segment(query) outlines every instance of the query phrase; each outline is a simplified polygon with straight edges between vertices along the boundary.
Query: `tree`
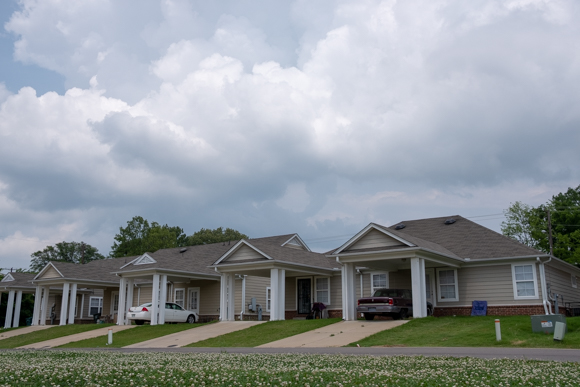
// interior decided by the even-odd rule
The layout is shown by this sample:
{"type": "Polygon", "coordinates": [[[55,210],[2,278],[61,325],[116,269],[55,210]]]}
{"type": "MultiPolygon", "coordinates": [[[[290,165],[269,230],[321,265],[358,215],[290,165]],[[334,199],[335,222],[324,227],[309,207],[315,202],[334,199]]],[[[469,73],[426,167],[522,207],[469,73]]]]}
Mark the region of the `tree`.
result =
{"type": "Polygon", "coordinates": [[[160,249],[185,246],[187,245],[187,237],[183,230],[179,227],[171,227],[166,224],[162,226],[156,222],[149,223],[147,220],[140,216],[135,216],[132,220],[128,221],[125,228],[120,227],[120,232],[114,236],[115,241],[110,254],[111,257],[118,257],[140,255],[146,252],[154,252],[160,249]]]}
{"type": "Polygon", "coordinates": [[[99,259],[104,259],[105,257],[97,251],[98,249],[84,242],[65,242],[63,241],[52,246],[48,246],[43,250],[31,254],[30,272],[38,272],[50,261],[70,262],[77,264],[82,264],[99,259]]]}
{"type": "Polygon", "coordinates": [[[550,253],[548,211],[550,214],[551,220],[553,251],[554,256],[574,264],[580,264],[580,185],[576,188],[569,188],[566,192],[553,196],[551,200],[545,204],[534,207],[518,202],[514,203],[505,211],[506,221],[502,222],[502,233],[507,236],[546,253],[550,253]]]}
{"type": "Polygon", "coordinates": [[[191,246],[231,241],[236,241],[242,239],[246,239],[250,238],[247,235],[243,234],[236,230],[230,228],[222,229],[222,226],[213,230],[209,229],[202,229],[196,232],[187,238],[187,244],[191,246]]]}

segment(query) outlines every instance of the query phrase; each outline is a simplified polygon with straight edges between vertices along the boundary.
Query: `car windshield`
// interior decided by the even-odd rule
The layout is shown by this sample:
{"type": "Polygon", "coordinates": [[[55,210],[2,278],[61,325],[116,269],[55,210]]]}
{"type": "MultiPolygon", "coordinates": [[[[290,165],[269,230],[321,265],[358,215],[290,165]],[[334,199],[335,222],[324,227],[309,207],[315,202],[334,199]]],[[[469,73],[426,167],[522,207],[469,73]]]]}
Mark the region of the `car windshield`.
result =
{"type": "Polygon", "coordinates": [[[394,289],[377,289],[373,295],[373,297],[399,297],[402,295],[401,294],[400,290],[394,289]]]}

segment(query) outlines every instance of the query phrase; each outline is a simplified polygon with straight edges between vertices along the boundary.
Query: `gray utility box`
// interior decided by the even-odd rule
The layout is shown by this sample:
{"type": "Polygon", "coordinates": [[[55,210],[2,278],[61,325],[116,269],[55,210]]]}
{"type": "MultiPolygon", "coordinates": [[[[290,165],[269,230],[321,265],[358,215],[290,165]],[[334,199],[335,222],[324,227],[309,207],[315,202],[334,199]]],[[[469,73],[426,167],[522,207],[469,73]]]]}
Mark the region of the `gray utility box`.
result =
{"type": "MultiPolygon", "coordinates": [[[[560,322],[566,324],[566,319],[564,315],[560,314],[556,314],[552,315],[535,315],[531,316],[532,328],[533,332],[554,333],[555,325],[556,327],[556,322],[560,322]]],[[[566,334],[567,332],[567,324],[566,326],[566,334]]]]}

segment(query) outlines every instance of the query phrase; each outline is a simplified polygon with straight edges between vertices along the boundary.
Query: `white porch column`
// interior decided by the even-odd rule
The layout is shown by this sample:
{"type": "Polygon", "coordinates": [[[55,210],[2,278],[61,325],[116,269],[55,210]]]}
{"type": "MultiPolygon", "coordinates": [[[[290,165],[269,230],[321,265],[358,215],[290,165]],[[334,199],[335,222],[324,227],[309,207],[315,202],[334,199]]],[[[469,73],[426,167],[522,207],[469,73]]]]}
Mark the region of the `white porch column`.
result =
{"type": "MultiPolygon", "coordinates": [[[[126,284],[127,280],[121,276],[119,286],[119,297],[118,308],[117,321],[117,325],[125,325],[125,314],[124,312],[126,308],[125,307],[126,284]]],[[[114,295],[111,295],[111,302],[114,302],[114,295]]]]}
{"type": "Polygon", "coordinates": [[[344,290],[345,296],[345,305],[343,305],[343,310],[345,313],[343,316],[344,320],[349,321],[356,321],[356,298],[355,277],[354,263],[345,263],[343,267],[345,276],[345,286],[344,290]]]}
{"type": "Polygon", "coordinates": [[[79,318],[81,319],[83,318],[84,304],[85,300],[85,296],[84,292],[81,296],[81,306],[79,312],[79,318]]]}
{"type": "Polygon", "coordinates": [[[77,293],[77,283],[72,283],[70,291],[70,298],[69,309],[68,320],[68,324],[74,324],[75,314],[76,299],[77,293]]]}
{"type": "Polygon", "coordinates": [[[278,275],[279,274],[278,284],[279,288],[278,293],[278,303],[279,307],[278,312],[278,319],[281,320],[285,320],[285,270],[283,269],[279,269],[278,275]]]}
{"type": "Polygon", "coordinates": [[[15,290],[10,290],[9,293],[5,319],[5,323],[4,328],[6,329],[11,328],[11,324],[12,322],[14,305],[15,295],[15,290]]]}
{"type": "Polygon", "coordinates": [[[227,283],[228,277],[227,279],[227,274],[223,273],[221,273],[220,286],[220,313],[219,320],[222,321],[227,321],[227,283]]]}
{"type": "Polygon", "coordinates": [[[227,315],[227,321],[235,321],[235,276],[233,273],[229,273],[228,276],[228,280],[227,282],[228,286],[227,315]]]}
{"type": "MultiPolygon", "coordinates": [[[[134,284],[134,280],[135,279],[131,278],[127,280],[127,295],[125,303],[125,307],[123,311],[123,313],[125,317],[124,321],[126,326],[127,325],[131,325],[128,319],[128,310],[133,304],[134,284]]],[[[119,314],[121,310],[119,305],[119,307],[119,314]]]]}
{"type": "Polygon", "coordinates": [[[271,296],[270,317],[270,321],[275,321],[279,320],[279,310],[280,312],[279,303],[279,280],[280,278],[279,273],[279,269],[271,269],[271,296]]]}
{"type": "Polygon", "coordinates": [[[33,316],[32,325],[39,325],[40,313],[41,306],[42,300],[42,287],[39,285],[37,285],[36,288],[34,301],[33,316]]]}
{"type": "Polygon", "coordinates": [[[158,321],[159,305],[159,289],[160,277],[158,273],[153,275],[152,298],[152,308],[150,325],[157,325],[158,321]]]}
{"type": "Polygon", "coordinates": [[[160,278],[160,294],[159,311],[159,315],[158,324],[164,324],[165,322],[165,316],[167,297],[167,275],[161,275],[160,278]]]}
{"type": "Polygon", "coordinates": [[[40,317],[40,325],[44,326],[46,323],[48,305],[48,301],[50,292],[50,290],[49,286],[43,286],[42,288],[43,292],[41,308],[40,317]]]}
{"type": "Polygon", "coordinates": [[[344,263],[341,267],[341,289],[342,309],[342,319],[345,320],[346,318],[346,279],[345,266],[344,263]]]}
{"type": "Polygon", "coordinates": [[[426,301],[425,274],[425,266],[423,258],[411,258],[410,262],[411,264],[412,295],[413,305],[413,317],[418,318],[427,317],[426,308],[426,301]]]}
{"type": "Polygon", "coordinates": [[[63,286],[62,299],[60,317],[60,324],[58,325],[66,325],[68,306],[69,294],[70,284],[67,282],[63,284],[63,286]]]}
{"type": "Polygon", "coordinates": [[[22,291],[20,290],[16,292],[16,297],[13,322],[12,328],[13,326],[14,328],[19,326],[20,315],[21,309],[22,295],[22,291]]]}

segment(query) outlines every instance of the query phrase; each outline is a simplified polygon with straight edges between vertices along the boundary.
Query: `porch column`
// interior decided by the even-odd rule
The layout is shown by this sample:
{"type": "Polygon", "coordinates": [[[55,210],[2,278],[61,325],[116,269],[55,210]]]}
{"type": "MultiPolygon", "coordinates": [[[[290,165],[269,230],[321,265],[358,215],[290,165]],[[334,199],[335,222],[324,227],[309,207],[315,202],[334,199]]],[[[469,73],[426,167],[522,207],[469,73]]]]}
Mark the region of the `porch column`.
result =
{"type": "MultiPolygon", "coordinates": [[[[126,279],[123,277],[120,278],[119,289],[119,297],[118,308],[117,321],[117,325],[125,325],[125,305],[126,283],[126,279]]],[[[114,297],[112,294],[111,298],[111,302],[114,302],[114,297]]]]}
{"type": "MultiPolygon", "coordinates": [[[[128,280],[127,278],[127,295],[125,303],[125,307],[123,311],[123,313],[125,317],[124,321],[126,326],[127,325],[131,325],[128,319],[128,309],[133,306],[133,298],[134,284],[134,280],[133,278],[129,278],[128,280]]],[[[121,311],[120,307],[119,306],[119,311],[121,311]]]]}
{"type": "Polygon", "coordinates": [[[68,324],[74,324],[75,314],[76,301],[77,291],[77,283],[72,283],[70,293],[69,313],[68,318],[68,324]]]}
{"type": "Polygon", "coordinates": [[[10,290],[9,293],[5,319],[5,323],[4,328],[6,329],[11,328],[11,324],[12,322],[14,305],[15,295],[15,290],[10,290]]]}
{"type": "Polygon", "coordinates": [[[33,315],[32,325],[39,325],[40,313],[41,306],[42,300],[42,287],[38,285],[36,287],[34,302],[33,315]]]}
{"type": "Polygon", "coordinates": [[[229,278],[228,285],[228,320],[231,321],[235,321],[235,296],[236,292],[235,287],[235,274],[231,273],[229,278]]]}
{"type": "Polygon", "coordinates": [[[283,269],[279,269],[278,275],[279,273],[278,286],[279,287],[278,294],[278,303],[279,307],[278,312],[278,320],[285,320],[285,270],[283,269]]]}
{"type": "Polygon", "coordinates": [[[343,315],[343,319],[347,321],[354,321],[357,319],[356,312],[356,299],[355,276],[354,263],[345,263],[343,266],[344,283],[345,287],[343,288],[344,296],[343,315]]]}
{"type": "Polygon", "coordinates": [[[271,296],[270,317],[270,321],[276,321],[280,319],[279,316],[280,307],[279,306],[279,280],[280,278],[279,273],[279,269],[271,269],[271,296]]]}
{"type": "Polygon", "coordinates": [[[22,291],[20,290],[16,292],[16,297],[14,315],[12,328],[13,327],[15,328],[19,326],[20,315],[21,309],[22,295],[22,291]]]}
{"type": "Polygon", "coordinates": [[[222,321],[226,321],[227,319],[227,283],[228,277],[227,279],[227,274],[223,273],[221,273],[220,284],[220,313],[219,320],[222,321]]]}
{"type": "Polygon", "coordinates": [[[50,290],[49,286],[43,286],[42,288],[43,292],[41,308],[40,317],[40,325],[44,326],[46,323],[48,305],[48,301],[50,292],[50,290]]]}
{"type": "Polygon", "coordinates": [[[159,274],[154,274],[153,276],[152,299],[152,308],[150,325],[157,325],[158,321],[157,317],[159,312],[159,286],[160,278],[159,274]]]}
{"type": "Polygon", "coordinates": [[[66,325],[67,314],[68,310],[68,303],[70,284],[67,282],[63,284],[62,300],[61,304],[60,319],[60,324],[58,325],[66,325]]]}
{"type": "Polygon", "coordinates": [[[412,295],[413,305],[413,317],[418,318],[427,317],[426,306],[426,298],[425,275],[425,263],[423,258],[411,258],[410,262],[411,264],[412,295]]]}
{"type": "Polygon", "coordinates": [[[167,275],[161,275],[160,278],[160,294],[159,311],[159,315],[158,324],[164,324],[165,322],[165,316],[167,296],[167,275]]]}

